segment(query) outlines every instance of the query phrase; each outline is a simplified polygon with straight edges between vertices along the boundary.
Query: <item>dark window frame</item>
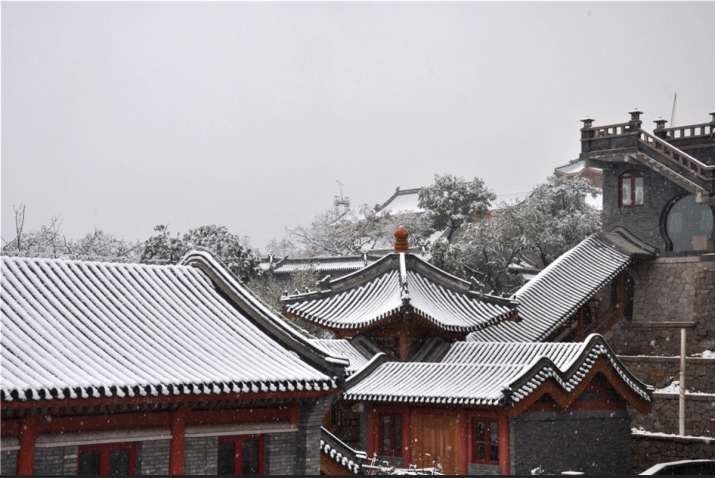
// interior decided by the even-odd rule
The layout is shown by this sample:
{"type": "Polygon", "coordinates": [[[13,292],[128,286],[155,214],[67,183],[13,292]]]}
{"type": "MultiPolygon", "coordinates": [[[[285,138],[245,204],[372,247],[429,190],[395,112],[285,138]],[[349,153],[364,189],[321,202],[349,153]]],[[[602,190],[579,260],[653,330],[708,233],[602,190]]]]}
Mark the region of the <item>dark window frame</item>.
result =
{"type": "Polygon", "coordinates": [[[496,418],[480,417],[473,417],[471,423],[470,463],[499,465],[499,455],[500,449],[499,422],[496,418]],[[479,456],[478,450],[480,444],[484,447],[484,456],[479,456]],[[496,437],[496,445],[495,450],[492,450],[492,435],[496,437]],[[480,424],[483,428],[482,434],[478,433],[480,424]]]}
{"type": "Polygon", "coordinates": [[[399,412],[382,412],[378,414],[378,455],[382,456],[398,458],[403,456],[403,442],[402,444],[404,421],[403,414],[399,412]],[[391,447],[390,449],[385,449],[385,445],[386,431],[384,425],[384,418],[389,416],[392,420],[392,427],[389,431],[391,447]],[[399,419],[399,427],[397,424],[399,419]]]}
{"type": "Polygon", "coordinates": [[[642,174],[637,171],[626,171],[619,177],[618,188],[619,206],[625,208],[634,208],[644,206],[645,202],[645,180],[642,174]],[[625,200],[623,190],[625,182],[629,184],[630,190],[630,198],[629,196],[630,203],[627,204],[623,201],[625,200]],[[637,196],[636,191],[638,180],[640,180],[641,195],[640,202],[637,202],[637,196]]]}
{"type": "Polygon", "coordinates": [[[111,476],[111,455],[112,451],[121,449],[128,450],[128,476],[135,476],[137,473],[137,450],[136,443],[132,442],[128,443],[114,443],[98,444],[82,445],[78,447],[78,467],[81,460],[82,454],[98,452],[100,456],[99,471],[99,476],[111,476]]]}
{"type": "MultiPolygon", "coordinates": [[[[225,436],[219,438],[218,446],[220,447],[222,443],[233,443],[234,447],[234,465],[232,475],[243,475],[243,457],[241,453],[236,452],[236,450],[243,450],[243,446],[244,442],[254,440],[258,442],[258,470],[257,475],[266,475],[265,450],[265,444],[264,435],[258,434],[251,434],[249,435],[225,436]]],[[[217,461],[221,458],[217,457],[217,461]]]]}

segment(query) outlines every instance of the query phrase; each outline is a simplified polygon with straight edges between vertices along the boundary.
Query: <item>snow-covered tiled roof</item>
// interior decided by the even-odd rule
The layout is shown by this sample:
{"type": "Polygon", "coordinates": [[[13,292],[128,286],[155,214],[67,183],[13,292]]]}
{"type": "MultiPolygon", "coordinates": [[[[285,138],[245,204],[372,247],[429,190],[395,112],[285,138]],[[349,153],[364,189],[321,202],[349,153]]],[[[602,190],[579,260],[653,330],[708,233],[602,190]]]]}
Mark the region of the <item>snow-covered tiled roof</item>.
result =
{"type": "Polygon", "coordinates": [[[144,265],[29,258],[2,258],[2,358],[1,387],[3,400],[17,400],[188,394],[243,393],[276,391],[329,390],[336,387],[333,369],[347,363],[309,344],[264,305],[208,253],[194,252],[187,255],[182,265],[144,265]]]}
{"type": "Polygon", "coordinates": [[[518,303],[519,321],[504,321],[484,328],[469,335],[469,340],[490,341],[537,341],[544,340],[571,318],[575,311],[630,264],[632,255],[616,247],[607,235],[596,234],[589,237],[556,259],[516,292],[513,297],[518,303]]]}
{"type": "Polygon", "coordinates": [[[349,361],[349,365],[346,369],[347,373],[351,374],[362,368],[370,359],[349,341],[345,339],[313,339],[309,341],[314,345],[330,354],[331,356],[343,358],[349,361]]]}
{"type": "Polygon", "coordinates": [[[287,313],[329,328],[340,329],[356,329],[369,326],[400,311],[409,310],[442,329],[457,332],[469,332],[488,323],[499,321],[514,315],[515,304],[508,299],[480,294],[471,289],[471,284],[447,273],[410,253],[389,253],[371,265],[361,270],[323,284],[324,290],[281,298],[287,313]]]}
{"type": "Polygon", "coordinates": [[[547,380],[551,380],[567,393],[573,391],[589,373],[599,358],[603,357],[622,382],[644,402],[651,402],[650,389],[628,372],[600,335],[593,334],[581,343],[557,343],[545,344],[523,343],[456,343],[439,363],[391,362],[384,363],[360,380],[348,380],[344,396],[347,400],[395,403],[410,403],[473,406],[499,406],[514,405],[526,398],[547,380]]]}
{"type": "Polygon", "coordinates": [[[370,264],[375,262],[378,258],[367,254],[362,255],[344,256],[320,256],[305,258],[265,258],[259,263],[259,267],[263,270],[271,272],[278,275],[285,274],[292,274],[298,272],[335,273],[343,274],[355,271],[363,268],[370,264]]]}

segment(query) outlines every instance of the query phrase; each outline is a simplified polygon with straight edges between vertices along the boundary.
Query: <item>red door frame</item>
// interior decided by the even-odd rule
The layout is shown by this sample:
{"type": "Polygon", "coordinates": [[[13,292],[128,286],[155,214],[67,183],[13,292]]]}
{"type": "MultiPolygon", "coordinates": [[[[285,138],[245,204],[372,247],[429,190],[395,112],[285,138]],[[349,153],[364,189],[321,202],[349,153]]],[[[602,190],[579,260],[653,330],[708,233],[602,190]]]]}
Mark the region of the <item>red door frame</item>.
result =
{"type": "Polygon", "coordinates": [[[369,408],[368,419],[368,454],[371,458],[374,454],[379,456],[379,449],[382,441],[381,424],[381,416],[387,414],[397,414],[401,415],[401,442],[402,450],[399,456],[402,458],[404,467],[408,467],[411,463],[411,444],[410,421],[411,414],[409,409],[401,407],[385,406],[374,406],[369,408]]]}
{"type": "Polygon", "coordinates": [[[106,444],[86,445],[79,446],[78,450],[78,464],[80,458],[79,456],[84,452],[91,452],[98,451],[100,454],[100,471],[99,476],[110,476],[110,454],[112,450],[119,449],[127,449],[129,452],[129,458],[128,475],[132,476],[136,475],[137,456],[136,449],[136,443],[110,443],[106,444]]]}
{"type": "Polygon", "coordinates": [[[243,475],[243,457],[240,451],[243,449],[243,442],[251,440],[258,440],[258,475],[265,475],[265,462],[264,439],[263,435],[254,434],[252,435],[226,436],[219,438],[219,443],[232,442],[234,445],[234,475],[243,475]]]}

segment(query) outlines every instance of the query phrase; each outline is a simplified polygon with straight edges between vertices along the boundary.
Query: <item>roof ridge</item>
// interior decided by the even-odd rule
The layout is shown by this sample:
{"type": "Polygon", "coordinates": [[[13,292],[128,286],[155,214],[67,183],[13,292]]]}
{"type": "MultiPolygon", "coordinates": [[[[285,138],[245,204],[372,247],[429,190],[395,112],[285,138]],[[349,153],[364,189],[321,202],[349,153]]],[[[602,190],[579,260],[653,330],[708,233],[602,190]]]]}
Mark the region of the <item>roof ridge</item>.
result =
{"type": "Polygon", "coordinates": [[[160,264],[129,261],[123,262],[119,261],[73,258],[66,258],[60,257],[56,258],[44,257],[26,256],[8,255],[4,254],[0,255],[1,261],[26,262],[33,262],[77,264],[90,264],[112,266],[120,266],[148,268],[162,268],[171,267],[183,269],[188,267],[180,263],[172,263],[160,264]]]}

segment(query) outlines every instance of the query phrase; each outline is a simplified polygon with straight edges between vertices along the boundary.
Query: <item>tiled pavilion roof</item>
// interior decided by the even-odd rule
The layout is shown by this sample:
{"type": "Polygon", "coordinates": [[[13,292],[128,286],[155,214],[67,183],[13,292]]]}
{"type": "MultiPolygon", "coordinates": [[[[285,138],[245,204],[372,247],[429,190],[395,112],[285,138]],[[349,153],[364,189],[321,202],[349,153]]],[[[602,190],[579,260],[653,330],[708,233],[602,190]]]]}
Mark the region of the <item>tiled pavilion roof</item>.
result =
{"type": "Polygon", "coordinates": [[[124,264],[28,258],[2,258],[2,376],[2,400],[19,400],[166,395],[330,390],[336,387],[336,377],[347,362],[311,345],[264,305],[207,252],[188,253],[181,265],[162,265],[124,264]]]}
{"type": "Polygon", "coordinates": [[[387,362],[377,365],[374,370],[348,382],[344,397],[348,400],[377,402],[488,407],[513,405],[523,400],[548,380],[552,381],[562,390],[568,393],[578,387],[599,359],[604,358],[610,368],[624,385],[645,404],[651,400],[651,390],[628,372],[601,336],[594,334],[581,343],[495,343],[459,342],[453,345],[442,361],[429,363],[403,362],[387,362]]]}
{"type": "Polygon", "coordinates": [[[331,329],[358,329],[371,326],[402,311],[410,311],[443,330],[455,332],[469,332],[489,324],[511,317],[515,314],[515,303],[509,299],[481,294],[473,290],[470,284],[437,268],[415,255],[405,252],[389,253],[366,268],[334,280],[321,282],[321,290],[281,298],[286,313],[331,329]]]}

